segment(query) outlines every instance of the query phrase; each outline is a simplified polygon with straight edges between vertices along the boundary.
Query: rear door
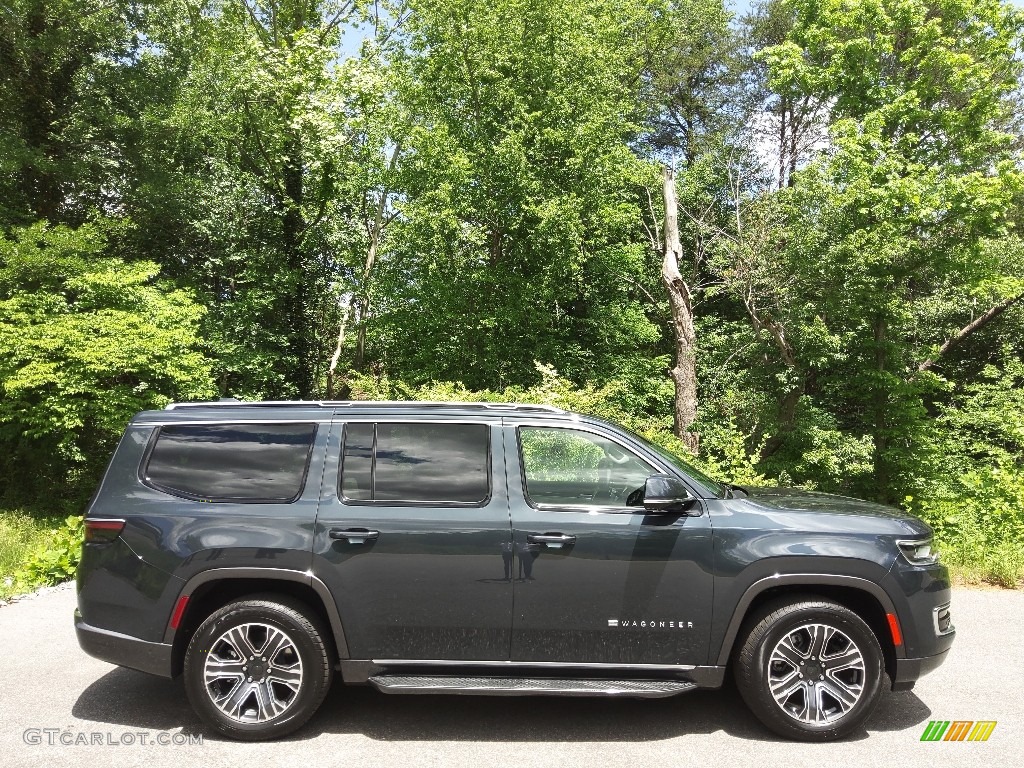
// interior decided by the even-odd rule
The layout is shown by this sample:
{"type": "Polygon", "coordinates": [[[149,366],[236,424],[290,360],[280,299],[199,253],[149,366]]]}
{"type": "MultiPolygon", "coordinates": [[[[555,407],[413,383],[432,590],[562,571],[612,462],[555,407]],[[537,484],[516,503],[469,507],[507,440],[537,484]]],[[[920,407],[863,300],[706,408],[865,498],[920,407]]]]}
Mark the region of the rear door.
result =
{"type": "Polygon", "coordinates": [[[338,605],[350,653],[354,659],[503,661],[509,658],[512,601],[511,562],[511,534],[500,422],[494,419],[429,421],[384,416],[335,422],[332,429],[322,496],[316,523],[313,565],[315,575],[328,584],[338,605]]]}
{"type": "Polygon", "coordinates": [[[701,515],[647,515],[642,506],[643,484],[649,475],[669,469],[615,432],[597,425],[508,420],[505,436],[516,569],[511,661],[562,662],[620,665],[651,664],[700,665],[707,663],[712,597],[712,544],[710,520],[696,499],[694,509],[701,515]]]}

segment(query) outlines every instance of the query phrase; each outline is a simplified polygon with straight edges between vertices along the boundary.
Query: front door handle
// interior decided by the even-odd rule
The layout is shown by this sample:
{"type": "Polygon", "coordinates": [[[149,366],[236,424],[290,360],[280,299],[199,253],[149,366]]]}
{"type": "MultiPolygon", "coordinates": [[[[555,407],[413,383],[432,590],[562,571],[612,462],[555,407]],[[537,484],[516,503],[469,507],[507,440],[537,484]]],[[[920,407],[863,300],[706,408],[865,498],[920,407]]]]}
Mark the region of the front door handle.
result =
{"type": "Polygon", "coordinates": [[[363,529],[350,529],[332,528],[328,531],[330,539],[341,540],[346,540],[352,544],[362,544],[367,542],[376,540],[379,536],[379,532],[375,530],[363,529]]]}
{"type": "Polygon", "coordinates": [[[561,548],[575,542],[576,537],[572,535],[568,535],[557,533],[551,534],[528,534],[526,537],[528,544],[543,544],[548,547],[553,548],[561,548]]]}

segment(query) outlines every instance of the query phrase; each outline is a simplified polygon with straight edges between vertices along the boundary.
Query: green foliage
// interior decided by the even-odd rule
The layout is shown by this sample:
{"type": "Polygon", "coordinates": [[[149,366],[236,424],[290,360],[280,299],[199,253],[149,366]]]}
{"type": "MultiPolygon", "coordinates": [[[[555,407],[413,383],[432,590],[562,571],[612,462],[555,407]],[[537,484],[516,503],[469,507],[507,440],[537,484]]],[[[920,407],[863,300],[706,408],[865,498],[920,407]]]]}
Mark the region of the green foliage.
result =
{"type": "Polygon", "coordinates": [[[635,36],[650,9],[643,3],[502,1],[483,4],[449,0],[414,2],[400,96],[409,106],[408,161],[401,166],[402,200],[393,236],[397,246],[382,254],[375,285],[376,309],[369,326],[372,354],[395,374],[411,381],[458,379],[477,389],[537,382],[533,359],[545,359],[577,381],[611,377],[622,359],[656,346],[661,335],[645,314],[636,279],[649,283],[651,256],[641,237],[638,187],[649,186],[655,174],[627,145],[637,128],[640,57],[635,36]]]}
{"type": "Polygon", "coordinates": [[[659,162],[677,168],[682,265],[696,316],[701,467],[740,484],[790,483],[904,504],[934,524],[949,560],[966,572],[1014,584],[1024,558],[1021,424],[1024,352],[1024,279],[1021,75],[1024,14],[1001,0],[762,0],[737,25],[722,0],[577,1],[343,0],[11,0],[0,17],[0,495],[71,513],[92,488],[126,419],[136,410],[193,398],[379,397],[543,402],[615,420],[679,454],[685,449],[672,431],[672,325],[661,277],[659,162]]]}
{"type": "Polygon", "coordinates": [[[51,538],[50,529],[56,526],[59,522],[34,512],[22,510],[0,510],[0,599],[5,599],[18,592],[21,588],[15,582],[15,574],[27,559],[29,554],[47,547],[51,538]]]}
{"type": "Polygon", "coordinates": [[[25,590],[40,586],[59,583],[74,577],[80,560],[83,536],[83,518],[79,516],[68,516],[60,527],[50,530],[47,543],[31,552],[14,576],[14,582],[20,589],[25,590]]]}
{"type": "Polygon", "coordinates": [[[758,466],[759,445],[751,450],[749,437],[740,430],[732,419],[723,423],[709,424],[701,433],[702,441],[700,463],[702,469],[712,477],[741,485],[756,486],[778,485],[778,481],[768,479],[758,466]]]}
{"type": "Polygon", "coordinates": [[[793,1],[794,26],[785,41],[762,51],[771,87],[830,101],[828,150],[794,177],[792,187],[779,194],[786,243],[775,265],[802,302],[803,314],[792,319],[796,357],[816,376],[819,404],[834,411],[854,405],[867,416],[859,425],[872,440],[877,497],[892,500],[913,485],[914,466],[926,460],[928,433],[927,401],[937,396],[936,379],[915,372],[962,322],[963,298],[987,295],[995,302],[1023,290],[1004,257],[987,243],[1006,234],[1006,218],[1015,205],[1022,183],[1008,131],[1020,64],[1014,54],[1024,17],[999,2],[884,0],[807,2],[793,1]],[[814,350],[803,350],[803,330],[819,323],[834,356],[817,363],[814,350]]]}
{"type": "Polygon", "coordinates": [[[381,147],[389,137],[381,123],[394,115],[385,108],[390,74],[370,60],[363,62],[341,55],[341,29],[361,21],[361,4],[321,0],[268,0],[250,3],[234,0],[196,6],[191,0],[167,0],[146,29],[154,48],[141,62],[162,85],[161,98],[149,103],[140,118],[142,152],[137,172],[144,186],[128,194],[127,207],[140,229],[125,243],[158,254],[167,276],[193,289],[208,309],[201,328],[215,358],[215,376],[222,393],[254,398],[311,397],[322,381],[339,320],[339,299],[352,285],[351,273],[365,251],[364,213],[355,210],[379,176],[381,147]],[[167,234],[158,245],[144,241],[153,230],[167,234]]]}
{"type": "Polygon", "coordinates": [[[29,493],[79,480],[84,487],[63,496],[73,503],[86,495],[129,417],[139,410],[161,407],[173,399],[194,399],[213,395],[208,365],[195,334],[203,312],[184,291],[166,289],[155,283],[157,265],[141,262],[129,264],[102,255],[103,240],[95,226],[85,225],[76,230],[39,223],[0,240],[0,442],[4,447],[0,493],[29,493]]]}
{"type": "Polygon", "coordinates": [[[0,156],[0,226],[29,223],[39,219],[76,224],[124,181],[121,167],[126,118],[134,110],[133,79],[120,77],[137,53],[141,40],[130,31],[142,7],[127,0],[6,0],[0,18],[0,156]]]}
{"type": "Polygon", "coordinates": [[[1024,576],[1024,453],[1024,361],[1011,358],[1003,367],[989,366],[983,371],[981,380],[963,388],[954,401],[946,406],[936,422],[935,439],[938,444],[936,463],[921,479],[917,494],[906,499],[907,507],[928,521],[935,529],[948,561],[970,572],[986,574],[1005,586],[1014,587],[1024,576]]]}

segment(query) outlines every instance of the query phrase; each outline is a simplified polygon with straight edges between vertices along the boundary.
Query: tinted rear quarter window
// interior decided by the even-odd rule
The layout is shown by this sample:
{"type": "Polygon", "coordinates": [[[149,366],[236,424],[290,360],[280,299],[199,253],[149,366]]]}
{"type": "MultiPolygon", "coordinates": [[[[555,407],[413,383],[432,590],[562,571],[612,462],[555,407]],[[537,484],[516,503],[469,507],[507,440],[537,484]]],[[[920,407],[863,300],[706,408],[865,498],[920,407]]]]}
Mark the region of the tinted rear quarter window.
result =
{"type": "Polygon", "coordinates": [[[316,429],[316,424],[234,424],[161,426],[149,456],[143,476],[147,484],[167,493],[208,501],[287,502],[295,500],[301,493],[316,429]]]}
{"type": "Polygon", "coordinates": [[[375,424],[351,423],[346,426],[341,486],[343,498],[352,501],[395,502],[475,505],[484,503],[489,498],[489,426],[484,424],[439,423],[400,423],[383,422],[375,424]]]}

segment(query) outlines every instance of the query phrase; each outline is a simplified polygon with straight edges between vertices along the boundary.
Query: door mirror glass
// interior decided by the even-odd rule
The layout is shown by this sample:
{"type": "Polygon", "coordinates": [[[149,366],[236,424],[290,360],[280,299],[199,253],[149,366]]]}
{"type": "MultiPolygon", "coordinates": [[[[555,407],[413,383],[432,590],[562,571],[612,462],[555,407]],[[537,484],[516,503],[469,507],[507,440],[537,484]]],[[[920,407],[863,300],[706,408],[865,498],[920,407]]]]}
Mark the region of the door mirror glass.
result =
{"type": "Polygon", "coordinates": [[[685,485],[677,478],[670,475],[656,474],[648,477],[645,483],[643,504],[646,511],[657,514],[682,513],[686,511],[693,499],[685,485]]]}

